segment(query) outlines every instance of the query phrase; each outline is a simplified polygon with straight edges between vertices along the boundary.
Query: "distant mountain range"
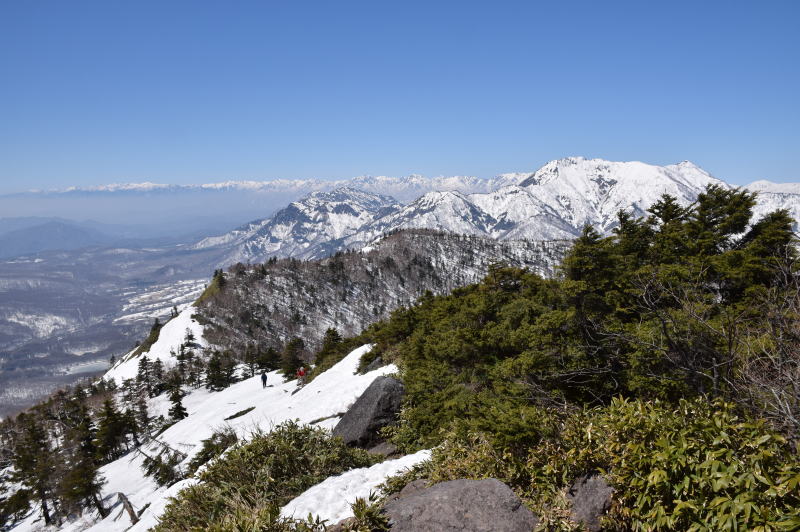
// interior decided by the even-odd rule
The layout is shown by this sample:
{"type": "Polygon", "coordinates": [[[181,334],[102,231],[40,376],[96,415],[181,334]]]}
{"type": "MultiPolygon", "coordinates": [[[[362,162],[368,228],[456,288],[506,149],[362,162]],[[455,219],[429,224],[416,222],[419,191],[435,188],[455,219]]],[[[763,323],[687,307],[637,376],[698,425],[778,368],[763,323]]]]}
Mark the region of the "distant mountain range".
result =
{"type": "MultiPolygon", "coordinates": [[[[559,240],[576,238],[587,223],[607,235],[616,225],[617,212],[624,210],[636,216],[644,216],[648,208],[665,193],[676,197],[683,204],[690,204],[707,185],[730,186],[689,161],[663,167],[636,162],[619,162],[573,157],[552,161],[532,174],[508,174],[491,181],[496,188],[483,192],[464,193],[476,184],[469,178],[449,178],[447,190],[429,191],[409,203],[349,185],[332,191],[316,191],[277,212],[274,216],[252,222],[223,235],[204,239],[194,245],[193,249],[226,249],[224,256],[227,262],[262,262],[271,257],[321,258],[338,250],[364,247],[386,233],[405,228],[424,228],[500,239],[559,240]]],[[[780,208],[788,209],[795,218],[800,219],[800,185],[778,185],[767,182],[757,182],[751,188],[760,194],[755,216],[780,208]]],[[[392,181],[392,186],[399,187],[399,181],[392,181]]]]}

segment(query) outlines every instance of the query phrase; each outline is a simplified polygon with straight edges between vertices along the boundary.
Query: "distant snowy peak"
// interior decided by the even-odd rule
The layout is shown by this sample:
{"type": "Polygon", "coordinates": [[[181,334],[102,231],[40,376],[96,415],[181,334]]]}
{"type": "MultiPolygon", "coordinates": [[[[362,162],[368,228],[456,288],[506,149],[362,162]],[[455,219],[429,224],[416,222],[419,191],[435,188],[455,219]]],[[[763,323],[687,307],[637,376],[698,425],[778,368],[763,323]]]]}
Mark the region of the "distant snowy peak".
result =
{"type": "Polygon", "coordinates": [[[782,194],[789,194],[800,195],[800,183],[776,183],[765,180],[758,180],[743,187],[751,191],[761,193],[782,194]]]}
{"type": "Polygon", "coordinates": [[[444,191],[440,192],[430,192],[398,210],[378,219],[371,224],[360,229],[358,233],[347,239],[348,246],[368,242],[385,233],[400,229],[419,228],[430,228],[454,233],[490,236],[496,220],[471,201],[469,197],[457,191],[444,191]]]}
{"type": "Polygon", "coordinates": [[[234,180],[212,183],[179,185],[145,182],[118,183],[87,187],[70,187],[65,189],[45,190],[31,190],[22,194],[31,195],[119,195],[169,193],[169,194],[198,192],[213,193],[238,192],[257,193],[290,193],[300,195],[307,194],[317,191],[329,191],[344,187],[349,187],[380,194],[390,195],[403,202],[410,202],[428,191],[453,190],[465,193],[486,192],[508,183],[510,174],[490,179],[486,179],[473,176],[451,176],[429,177],[414,174],[400,177],[380,176],[362,176],[344,180],[308,179],[279,179],[259,181],[251,180],[234,180]]]}
{"type": "Polygon", "coordinates": [[[270,218],[253,222],[222,236],[205,239],[197,244],[195,248],[228,247],[228,252],[225,259],[228,264],[238,262],[262,262],[273,256],[284,257],[312,258],[325,255],[334,250],[334,242],[348,236],[377,219],[399,210],[402,206],[391,197],[364,191],[349,186],[329,191],[320,191],[312,193],[300,200],[293,202],[270,218]]]}
{"type": "Polygon", "coordinates": [[[570,157],[549,162],[519,184],[538,199],[555,210],[562,219],[575,229],[590,223],[605,232],[613,228],[618,210],[626,210],[641,216],[663,193],[673,195],[682,203],[691,203],[707,184],[713,183],[728,186],[689,161],[662,167],[639,162],[612,162],[599,159],[588,159],[581,157],[570,157]]]}

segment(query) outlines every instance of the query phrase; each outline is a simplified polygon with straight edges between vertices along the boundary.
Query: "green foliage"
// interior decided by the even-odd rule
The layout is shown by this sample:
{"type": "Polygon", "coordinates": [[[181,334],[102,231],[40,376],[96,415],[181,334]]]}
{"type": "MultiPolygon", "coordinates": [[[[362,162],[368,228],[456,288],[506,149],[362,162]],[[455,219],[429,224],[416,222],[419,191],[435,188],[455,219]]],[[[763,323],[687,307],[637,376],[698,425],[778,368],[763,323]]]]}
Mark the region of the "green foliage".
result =
{"type": "Polygon", "coordinates": [[[101,460],[110,461],[115,459],[122,455],[126,441],[126,424],[125,419],[118,410],[113,399],[109,398],[103,402],[102,409],[98,416],[97,428],[94,445],[96,449],[97,457],[101,460]]]}
{"type": "Polygon", "coordinates": [[[154,456],[149,456],[145,455],[142,466],[144,470],[145,475],[153,477],[157,484],[161,486],[169,486],[185,478],[185,474],[180,467],[180,464],[186,456],[181,453],[170,448],[166,448],[154,456]]]}
{"type": "Polygon", "coordinates": [[[344,531],[349,532],[381,532],[390,530],[388,517],[381,512],[380,498],[376,492],[370,492],[368,498],[359,497],[350,505],[354,515],[353,520],[344,527],[344,531]]]}
{"type": "Polygon", "coordinates": [[[210,283],[208,284],[203,292],[194,303],[194,306],[199,306],[208,301],[211,300],[221,292],[225,285],[224,273],[220,270],[215,270],[214,274],[210,283]]]}
{"type": "MultiPolygon", "coordinates": [[[[651,217],[638,219],[620,212],[614,236],[604,238],[587,226],[561,265],[562,278],[546,280],[527,272],[495,264],[480,284],[456,290],[448,296],[423,296],[414,307],[396,310],[388,320],[369,327],[362,338],[377,345],[361,362],[362,367],[378,356],[399,364],[407,391],[401,422],[392,432],[393,442],[407,450],[436,445],[452,430],[460,436],[476,431],[491,435],[494,445],[520,454],[556,428],[540,417],[543,408],[603,405],[618,395],[676,402],[681,398],[705,395],[741,400],[756,393],[742,393],[754,345],[770,333],[777,342],[788,342],[793,335],[780,333],[765,320],[774,315],[776,304],[767,302],[765,295],[794,274],[782,272],[781,257],[794,260],[790,217],[780,210],[748,227],[754,199],[749,192],[709,186],[692,207],[683,207],[667,195],[653,205],[651,217]]],[[[749,405],[766,411],[763,393],[749,405]]]]}
{"type": "Polygon", "coordinates": [[[235,372],[236,362],[231,353],[227,351],[223,352],[214,351],[209,359],[206,374],[206,388],[213,391],[219,391],[226,388],[235,382],[235,372]]]}
{"type": "Polygon", "coordinates": [[[559,418],[564,429],[530,448],[526,457],[496,447],[490,435],[474,433],[464,437],[452,433],[434,452],[430,462],[387,482],[384,489],[393,493],[415,478],[426,478],[435,483],[461,478],[497,478],[508,484],[538,515],[547,517],[548,530],[570,529],[563,494],[576,478],[588,473],[601,472],[615,488],[614,502],[607,523],[608,530],[797,530],[800,525],[800,462],[792,445],[761,422],[743,417],[732,404],[700,398],[692,401],[682,400],[674,407],[659,401],[614,399],[609,405],[552,417],[559,418]]]}
{"type": "Polygon", "coordinates": [[[131,357],[134,358],[150,350],[153,345],[158,340],[161,328],[164,326],[156,317],[150,331],[146,339],[136,348],[131,357]]]}
{"type": "Polygon", "coordinates": [[[343,339],[335,329],[328,329],[323,340],[323,344],[320,350],[315,357],[315,365],[308,377],[308,383],[322,373],[332,367],[353,350],[368,342],[363,336],[358,336],[351,338],[343,339]]]}
{"type": "Polygon", "coordinates": [[[16,491],[6,499],[0,501],[0,528],[8,524],[22,518],[30,510],[31,498],[31,492],[26,489],[21,489],[16,491]]]}
{"type": "Polygon", "coordinates": [[[189,463],[187,475],[191,476],[197,471],[199,467],[218,457],[229,448],[238,442],[238,438],[235,431],[231,427],[227,427],[221,430],[215,431],[209,438],[202,440],[200,450],[192,459],[189,463]]]}
{"type": "Polygon", "coordinates": [[[187,417],[188,417],[188,413],[185,407],[183,406],[182,401],[183,394],[179,386],[174,386],[169,397],[171,404],[171,406],[168,413],[173,420],[178,421],[187,417]]]}
{"type": "Polygon", "coordinates": [[[742,418],[731,404],[701,399],[681,402],[674,408],[659,402],[629,401],[617,398],[607,407],[579,413],[569,418],[560,437],[532,452],[528,464],[534,486],[556,486],[589,471],[602,470],[618,491],[610,519],[619,527],[641,530],[794,530],[800,527],[800,465],[795,454],[784,438],[766,428],[763,423],[742,418]]]}
{"type": "Polygon", "coordinates": [[[199,483],[181,491],[168,506],[156,530],[227,530],[236,529],[259,530],[282,530],[274,527],[281,526],[278,514],[279,508],[307,489],[328,477],[352,468],[372,465],[377,460],[364,451],[348,447],[338,438],[334,438],[321,429],[288,422],[276,427],[269,434],[255,434],[250,441],[232,449],[219,459],[210,463],[199,476],[199,483]]]}
{"type": "Polygon", "coordinates": [[[297,337],[290,340],[286,345],[281,355],[281,364],[280,368],[284,376],[289,379],[294,378],[296,370],[303,365],[303,363],[300,356],[305,347],[303,340],[297,337]]]}

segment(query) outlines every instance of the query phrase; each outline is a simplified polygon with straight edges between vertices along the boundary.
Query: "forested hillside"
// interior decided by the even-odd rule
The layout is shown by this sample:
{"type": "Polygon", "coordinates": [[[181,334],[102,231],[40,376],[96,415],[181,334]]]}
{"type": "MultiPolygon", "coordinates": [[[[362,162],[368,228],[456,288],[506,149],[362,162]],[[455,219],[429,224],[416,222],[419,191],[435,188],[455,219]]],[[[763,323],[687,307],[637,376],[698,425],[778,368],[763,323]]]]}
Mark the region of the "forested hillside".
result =
{"type": "Polygon", "coordinates": [[[497,241],[490,238],[452,234],[429,230],[404,230],[388,235],[373,246],[359,251],[341,252],[322,260],[271,259],[264,264],[232,266],[224,277],[217,276],[197,304],[197,318],[206,325],[205,336],[213,344],[237,353],[273,348],[279,350],[293,338],[303,339],[308,355],[319,349],[326,330],[333,329],[346,336],[358,335],[367,325],[386,317],[397,308],[410,305],[423,293],[443,294],[478,281],[484,276],[492,264],[515,265],[547,277],[551,275],[571,244],[567,241],[497,241]]]}

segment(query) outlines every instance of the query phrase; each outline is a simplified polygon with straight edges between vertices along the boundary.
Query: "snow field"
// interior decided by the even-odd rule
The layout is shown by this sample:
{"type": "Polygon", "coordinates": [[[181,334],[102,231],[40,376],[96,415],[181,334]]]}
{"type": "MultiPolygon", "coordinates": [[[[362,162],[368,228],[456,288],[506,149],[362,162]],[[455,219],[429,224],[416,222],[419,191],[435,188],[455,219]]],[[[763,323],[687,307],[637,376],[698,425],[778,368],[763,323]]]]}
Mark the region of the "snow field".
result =
{"type": "Polygon", "coordinates": [[[371,492],[377,491],[378,486],[388,478],[430,458],[431,451],[424,450],[393,460],[388,460],[367,468],[354,469],[328,479],[304,492],[281,509],[281,516],[303,519],[310,513],[324,519],[330,525],[352,516],[351,504],[358,498],[367,498],[371,492]]]}
{"type": "MultiPolygon", "coordinates": [[[[155,441],[141,447],[141,451],[152,457],[163,449],[161,442],[186,454],[182,467],[186,465],[201,448],[201,441],[225,426],[233,427],[240,439],[247,440],[254,430],[268,431],[282,422],[292,420],[327,428],[335,426],[341,416],[378,376],[397,372],[397,367],[390,365],[363,375],[355,374],[361,356],[372,348],[369,344],[354,350],[341,361],[298,391],[296,381],[285,382],[277,372],[268,372],[268,388],[262,388],[260,376],[246,379],[216,393],[205,389],[191,390],[182,400],[190,416],[167,428],[155,441]],[[256,407],[246,414],[228,421],[224,418],[251,407],[256,407]]],[[[65,525],[61,530],[117,531],[145,531],[155,525],[171,497],[196,480],[188,479],[168,488],[158,486],[150,477],[145,477],[142,469],[143,455],[137,450],[102,467],[99,472],[107,481],[102,490],[105,505],[111,509],[109,517],[95,522],[88,515],[65,525]],[[137,512],[146,506],[139,523],[133,526],[118,500],[118,491],[127,496],[137,512]]],[[[193,324],[188,309],[165,325],[161,335],[148,356],[169,356],[169,350],[183,343],[186,326],[193,324]]],[[[117,380],[135,375],[138,357],[115,366],[109,373],[117,380]]],[[[151,415],[165,414],[169,407],[166,394],[150,400],[151,415]]],[[[34,513],[15,530],[41,530],[41,522],[35,522],[39,512],[34,513]]],[[[194,332],[197,338],[201,338],[202,328],[194,332]]]]}

